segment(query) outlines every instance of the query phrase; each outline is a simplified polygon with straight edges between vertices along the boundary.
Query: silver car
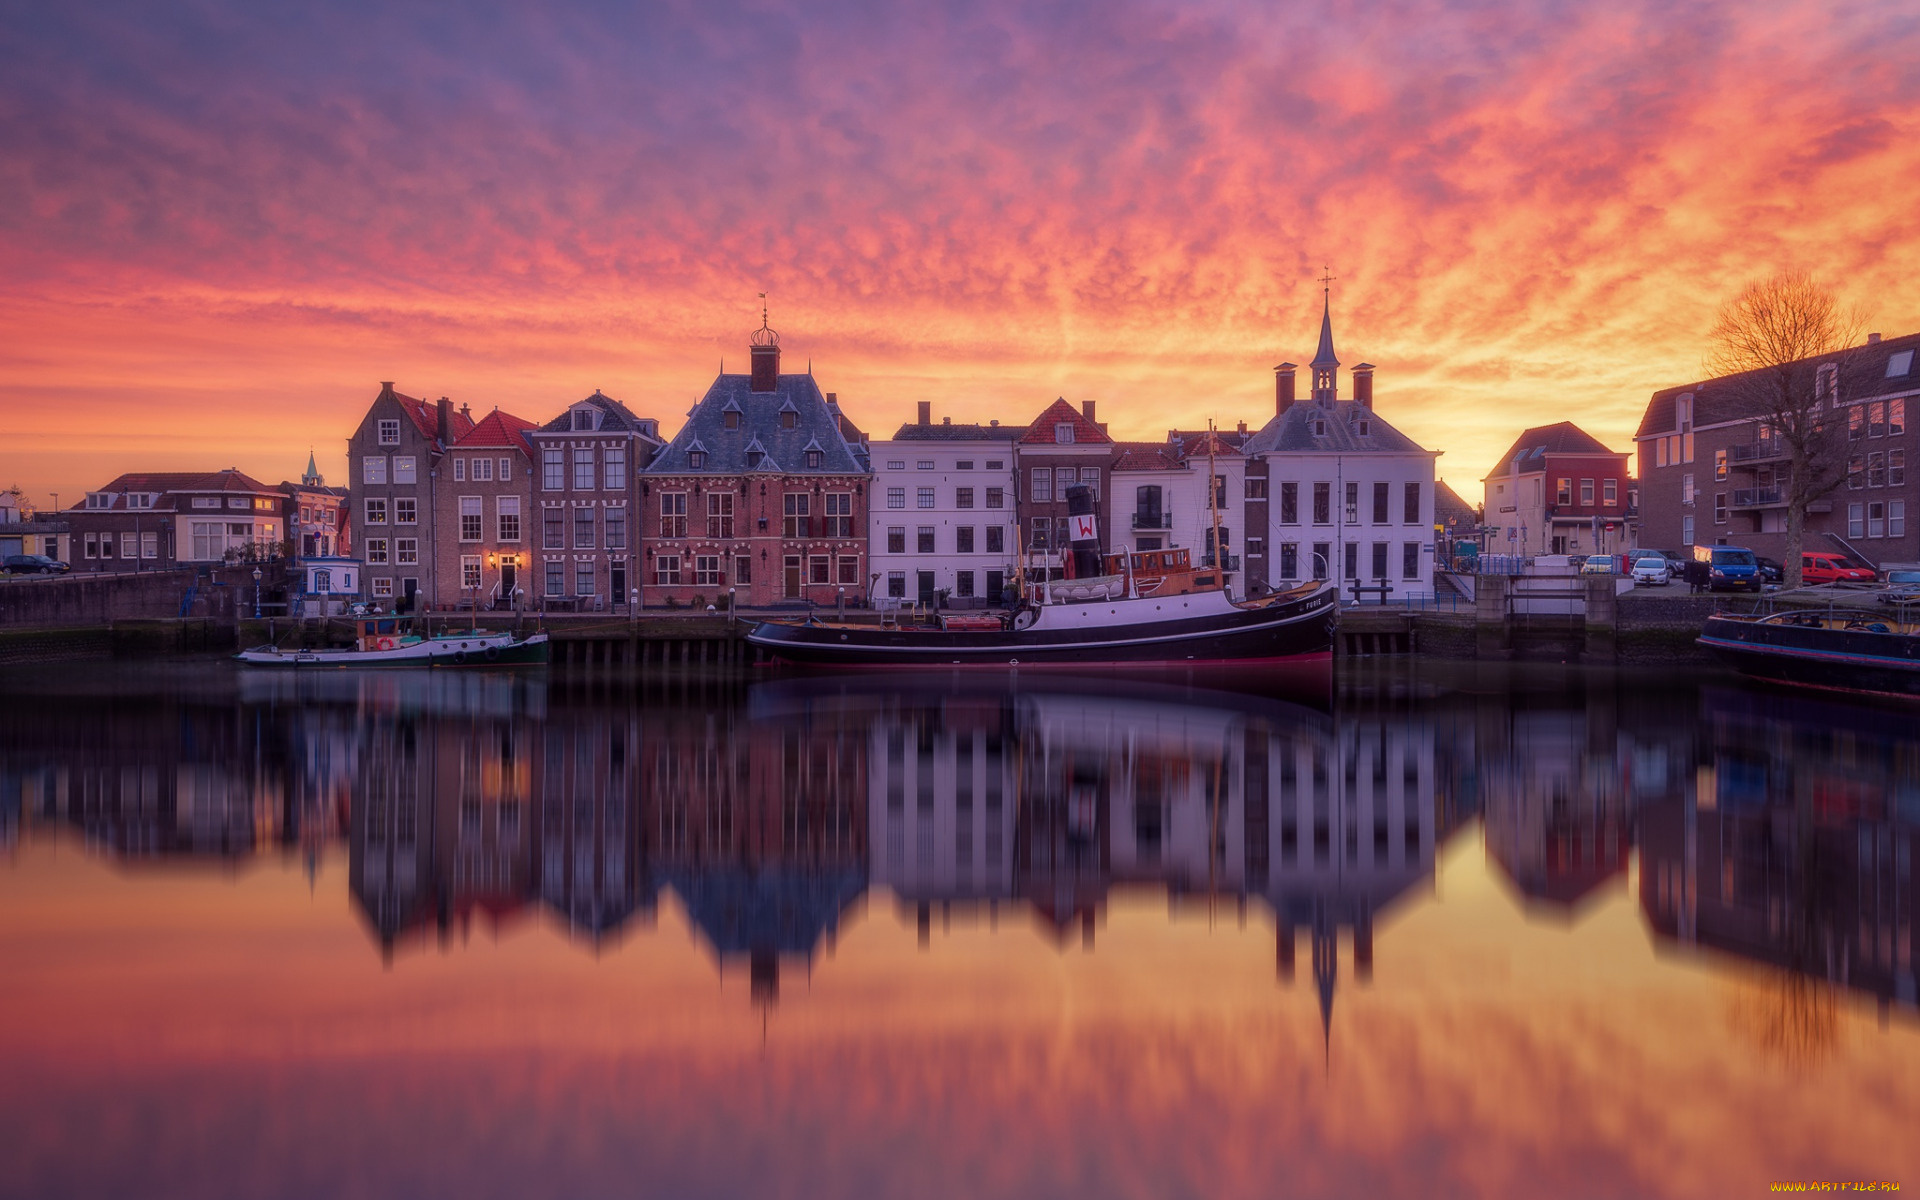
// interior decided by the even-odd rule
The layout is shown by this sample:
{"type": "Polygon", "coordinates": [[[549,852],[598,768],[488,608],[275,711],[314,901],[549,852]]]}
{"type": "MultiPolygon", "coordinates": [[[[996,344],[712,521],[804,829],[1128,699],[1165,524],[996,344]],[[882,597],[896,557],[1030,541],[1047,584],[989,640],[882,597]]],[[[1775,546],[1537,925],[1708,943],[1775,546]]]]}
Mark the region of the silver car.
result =
{"type": "Polygon", "coordinates": [[[1673,574],[1666,559],[1658,555],[1643,555],[1634,561],[1631,571],[1631,575],[1636,586],[1656,585],[1664,586],[1670,583],[1673,574]]]}

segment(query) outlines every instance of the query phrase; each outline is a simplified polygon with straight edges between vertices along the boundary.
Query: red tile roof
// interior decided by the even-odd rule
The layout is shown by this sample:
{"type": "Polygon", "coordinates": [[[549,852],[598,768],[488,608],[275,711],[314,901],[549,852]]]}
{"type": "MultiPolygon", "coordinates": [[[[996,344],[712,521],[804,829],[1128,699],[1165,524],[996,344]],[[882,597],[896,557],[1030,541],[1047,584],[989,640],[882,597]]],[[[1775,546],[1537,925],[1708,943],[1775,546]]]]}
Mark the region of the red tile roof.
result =
{"type": "Polygon", "coordinates": [[[1060,424],[1072,424],[1076,444],[1112,444],[1114,439],[1062,398],[1057,400],[1032,422],[1020,440],[1021,444],[1055,444],[1055,427],[1060,424]]]}
{"type": "MultiPolygon", "coordinates": [[[[433,402],[418,399],[388,389],[388,393],[410,417],[424,437],[434,440],[438,435],[437,405],[433,402]]],[[[473,428],[473,423],[467,415],[456,409],[450,413],[450,436],[457,441],[473,428]]]]}
{"type": "Polygon", "coordinates": [[[511,448],[526,452],[528,442],[521,436],[525,431],[537,428],[536,424],[496,408],[465,433],[456,437],[454,444],[462,448],[511,448]]]}
{"type": "Polygon", "coordinates": [[[1207,458],[1210,442],[1214,457],[1244,457],[1244,452],[1236,442],[1236,438],[1217,432],[1210,434],[1204,431],[1195,434],[1181,435],[1181,452],[1188,458],[1207,458]]]}

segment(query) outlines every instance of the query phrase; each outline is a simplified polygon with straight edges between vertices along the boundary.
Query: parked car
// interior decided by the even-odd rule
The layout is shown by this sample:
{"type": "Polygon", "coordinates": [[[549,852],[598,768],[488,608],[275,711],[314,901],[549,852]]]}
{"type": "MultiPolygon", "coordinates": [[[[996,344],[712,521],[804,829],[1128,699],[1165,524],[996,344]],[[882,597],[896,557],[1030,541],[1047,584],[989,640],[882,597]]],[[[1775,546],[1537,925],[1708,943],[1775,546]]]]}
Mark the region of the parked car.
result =
{"type": "Polygon", "coordinates": [[[21,554],[6,556],[0,568],[9,574],[59,574],[68,572],[70,568],[68,563],[43,555],[31,555],[21,554]]]}
{"type": "Polygon", "coordinates": [[[1873,582],[1878,578],[1875,571],[1842,555],[1824,552],[1803,552],[1801,556],[1802,564],[1802,579],[1804,584],[1821,584],[1839,582],[1873,582]]]}
{"type": "Polygon", "coordinates": [[[1656,552],[1641,552],[1634,559],[1630,573],[1636,586],[1666,586],[1672,581],[1673,575],[1667,560],[1656,552]]]}
{"type": "Polygon", "coordinates": [[[1613,575],[1618,574],[1617,561],[1613,555],[1593,555],[1585,558],[1580,567],[1580,573],[1584,575],[1613,575]]]}
{"type": "Polygon", "coordinates": [[[1764,584],[1780,585],[1784,579],[1784,565],[1778,561],[1764,556],[1756,556],[1756,561],[1764,584]]]}
{"type": "Polygon", "coordinates": [[[1675,551],[1665,549],[1656,551],[1668,562],[1670,578],[1677,579],[1681,576],[1685,563],[1692,556],[1675,551]]]}
{"type": "Polygon", "coordinates": [[[1747,547],[1695,545],[1693,559],[1709,567],[1708,585],[1710,590],[1746,590],[1757,592],[1762,590],[1763,584],[1754,552],[1747,547]]]}
{"type": "Polygon", "coordinates": [[[1889,564],[1886,570],[1885,588],[1879,597],[1883,602],[1897,604],[1920,604],[1920,564],[1889,564]]]}

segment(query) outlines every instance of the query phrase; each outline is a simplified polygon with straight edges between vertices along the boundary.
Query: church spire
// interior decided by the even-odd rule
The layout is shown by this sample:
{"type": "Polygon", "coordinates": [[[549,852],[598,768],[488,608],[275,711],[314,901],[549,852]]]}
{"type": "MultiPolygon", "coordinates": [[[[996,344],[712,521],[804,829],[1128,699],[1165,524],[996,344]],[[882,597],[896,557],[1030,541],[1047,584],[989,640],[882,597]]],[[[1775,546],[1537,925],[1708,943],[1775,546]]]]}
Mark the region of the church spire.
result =
{"type": "Polygon", "coordinates": [[[1337,372],[1340,365],[1334,347],[1330,313],[1330,284],[1334,278],[1329,271],[1321,279],[1323,286],[1323,319],[1316,354],[1310,365],[1313,379],[1313,397],[1316,402],[1329,404],[1337,400],[1337,372]]]}
{"type": "Polygon", "coordinates": [[[309,462],[301,481],[303,486],[316,487],[324,485],[324,480],[320,473],[312,450],[310,449],[309,462]]]}

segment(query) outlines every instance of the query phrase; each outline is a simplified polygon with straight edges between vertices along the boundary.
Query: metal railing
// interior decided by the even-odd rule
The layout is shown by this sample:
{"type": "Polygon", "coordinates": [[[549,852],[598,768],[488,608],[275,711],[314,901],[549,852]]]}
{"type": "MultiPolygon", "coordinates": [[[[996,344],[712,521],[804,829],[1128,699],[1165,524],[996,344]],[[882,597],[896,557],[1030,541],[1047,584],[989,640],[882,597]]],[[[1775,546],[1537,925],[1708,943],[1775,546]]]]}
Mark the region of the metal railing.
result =
{"type": "Polygon", "coordinates": [[[1749,443],[1731,446],[1729,450],[1729,460],[1734,463],[1753,463],[1786,457],[1787,451],[1783,441],[1777,438],[1765,438],[1749,443]]]}
{"type": "MultiPolygon", "coordinates": [[[[1224,557],[1224,565],[1222,569],[1229,571],[1239,570],[1240,564],[1240,556],[1227,553],[1224,557]]],[[[1211,568],[1215,566],[1215,555],[1210,553],[1202,556],[1199,565],[1204,568],[1211,568]]]]}
{"type": "Polygon", "coordinates": [[[1732,494],[1732,508],[1755,508],[1781,505],[1785,503],[1783,491],[1780,487],[1738,488],[1732,494]]]}
{"type": "Polygon", "coordinates": [[[1168,530],[1172,528],[1172,514],[1168,512],[1141,512],[1137,511],[1132,514],[1132,528],[1136,530],[1168,530]]]}

